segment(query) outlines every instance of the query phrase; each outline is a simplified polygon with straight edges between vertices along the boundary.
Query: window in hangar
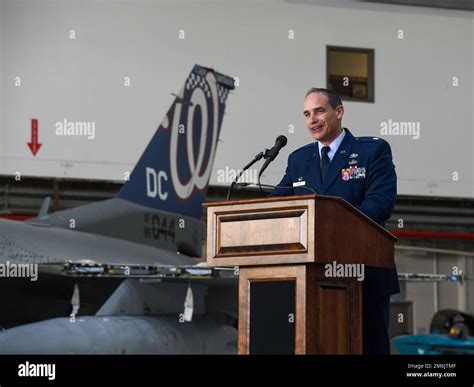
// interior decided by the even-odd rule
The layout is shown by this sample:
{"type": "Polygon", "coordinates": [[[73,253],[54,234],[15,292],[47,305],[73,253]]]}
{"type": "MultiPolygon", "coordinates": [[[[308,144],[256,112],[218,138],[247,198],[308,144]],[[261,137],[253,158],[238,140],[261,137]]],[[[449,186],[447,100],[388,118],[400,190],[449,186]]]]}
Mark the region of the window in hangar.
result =
{"type": "Polygon", "coordinates": [[[343,100],[367,102],[374,102],[374,49],[331,46],[327,46],[326,54],[327,60],[327,88],[333,90],[339,94],[343,100]]]}

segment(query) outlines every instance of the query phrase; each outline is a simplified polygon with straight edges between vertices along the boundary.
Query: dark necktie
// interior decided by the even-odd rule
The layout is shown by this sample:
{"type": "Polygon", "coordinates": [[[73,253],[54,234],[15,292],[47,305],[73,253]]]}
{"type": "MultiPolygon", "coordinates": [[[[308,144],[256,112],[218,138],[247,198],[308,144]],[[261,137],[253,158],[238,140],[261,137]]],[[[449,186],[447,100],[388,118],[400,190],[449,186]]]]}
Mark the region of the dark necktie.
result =
{"type": "Polygon", "coordinates": [[[329,167],[330,161],[328,154],[330,150],[330,146],[326,146],[322,148],[321,155],[321,182],[323,183],[329,167]]]}

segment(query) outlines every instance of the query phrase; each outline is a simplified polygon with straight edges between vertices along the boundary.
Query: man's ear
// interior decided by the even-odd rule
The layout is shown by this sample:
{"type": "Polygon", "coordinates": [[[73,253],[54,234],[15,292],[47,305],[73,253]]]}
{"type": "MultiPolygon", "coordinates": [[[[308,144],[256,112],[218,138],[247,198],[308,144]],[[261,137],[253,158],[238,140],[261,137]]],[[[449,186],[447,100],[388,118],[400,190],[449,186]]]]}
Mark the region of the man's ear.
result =
{"type": "Polygon", "coordinates": [[[335,110],[336,112],[336,116],[338,119],[342,119],[344,113],[344,109],[343,105],[338,105],[340,106],[337,106],[335,110]]]}

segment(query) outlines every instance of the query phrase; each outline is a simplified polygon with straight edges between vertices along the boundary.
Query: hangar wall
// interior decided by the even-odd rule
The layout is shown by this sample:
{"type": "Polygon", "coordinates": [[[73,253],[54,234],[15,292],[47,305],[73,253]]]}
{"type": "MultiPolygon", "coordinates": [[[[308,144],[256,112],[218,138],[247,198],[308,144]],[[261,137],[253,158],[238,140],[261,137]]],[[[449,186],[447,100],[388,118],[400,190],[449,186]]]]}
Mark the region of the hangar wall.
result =
{"type": "Polygon", "coordinates": [[[420,139],[409,136],[386,136],[392,147],[399,180],[398,194],[474,197],[473,126],[473,20],[468,13],[450,12],[407,13],[414,8],[394,6],[373,9],[353,9],[267,0],[256,3],[139,1],[107,2],[5,1],[2,6],[0,27],[2,60],[0,64],[3,115],[1,121],[0,174],[12,174],[19,170],[23,175],[119,180],[132,168],[172,101],[171,92],[178,92],[194,63],[210,66],[239,79],[239,85],[230,98],[210,184],[229,184],[217,178],[222,170],[240,168],[260,150],[272,146],[276,135],[286,134],[290,142],[266,173],[263,181],[275,184],[282,175],[289,152],[311,141],[302,118],[302,97],[310,86],[325,86],[325,45],[351,46],[375,49],[375,103],[346,102],[345,124],[356,135],[380,136],[380,124],[390,119],[400,122],[420,122],[420,139]],[[95,138],[59,136],[55,135],[55,123],[65,121],[95,123],[95,138]],[[31,137],[31,118],[38,119],[40,149],[34,158],[27,144],[31,137]],[[21,86],[15,86],[15,77],[21,77],[21,86]],[[126,77],[130,77],[130,86],[123,85],[126,77]],[[289,39],[289,30],[294,30],[294,39],[289,39]],[[289,125],[294,125],[294,133],[288,133],[289,125]],[[403,30],[404,38],[398,39],[399,30],[403,30]],[[453,86],[453,76],[458,79],[458,86],[453,86]],[[453,172],[458,173],[458,180],[453,180],[453,172]],[[178,38],[181,29],[185,39],[178,38]]]}

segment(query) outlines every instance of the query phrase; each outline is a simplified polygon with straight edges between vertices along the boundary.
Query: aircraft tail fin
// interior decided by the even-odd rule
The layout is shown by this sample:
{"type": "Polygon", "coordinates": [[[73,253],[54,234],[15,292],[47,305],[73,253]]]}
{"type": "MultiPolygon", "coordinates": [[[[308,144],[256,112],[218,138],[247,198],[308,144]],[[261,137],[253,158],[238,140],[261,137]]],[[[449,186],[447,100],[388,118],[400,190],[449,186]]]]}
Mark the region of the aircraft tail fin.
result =
{"type": "Polygon", "coordinates": [[[226,99],[230,90],[234,89],[234,82],[232,78],[205,67],[195,65],[179,94],[178,94],[131,174],[129,179],[122,188],[117,197],[148,207],[201,219],[202,203],[205,199],[213,164],[226,104],[226,99]]]}

